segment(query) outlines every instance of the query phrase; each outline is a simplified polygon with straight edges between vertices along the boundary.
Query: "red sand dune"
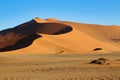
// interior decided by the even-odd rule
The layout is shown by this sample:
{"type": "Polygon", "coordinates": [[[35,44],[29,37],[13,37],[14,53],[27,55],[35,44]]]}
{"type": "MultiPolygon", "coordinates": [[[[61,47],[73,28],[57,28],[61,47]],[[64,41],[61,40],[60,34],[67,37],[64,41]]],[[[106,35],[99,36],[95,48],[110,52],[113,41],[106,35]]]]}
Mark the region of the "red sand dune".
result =
{"type": "Polygon", "coordinates": [[[36,18],[32,20],[23,24],[17,26],[13,28],[8,29],[1,31],[0,32],[0,53],[37,53],[42,54],[42,53],[46,54],[50,54],[52,53],[56,54],[63,53],[82,53],[101,52],[107,52],[120,51],[120,27],[118,26],[106,26],[102,25],[86,24],[71,22],[64,21],[60,21],[54,18],[51,18],[43,20],[43,19],[36,18]],[[101,50],[93,51],[97,48],[101,48],[101,50]]]}

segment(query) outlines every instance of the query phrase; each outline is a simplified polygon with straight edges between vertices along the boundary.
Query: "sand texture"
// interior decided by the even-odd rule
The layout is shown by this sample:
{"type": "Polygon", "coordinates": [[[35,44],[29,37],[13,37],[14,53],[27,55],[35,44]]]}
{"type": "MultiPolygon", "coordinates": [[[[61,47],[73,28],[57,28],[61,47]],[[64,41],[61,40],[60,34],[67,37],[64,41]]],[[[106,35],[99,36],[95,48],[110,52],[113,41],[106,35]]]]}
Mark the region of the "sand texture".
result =
{"type": "Polygon", "coordinates": [[[82,54],[60,55],[54,55],[48,54],[50,55],[34,54],[0,54],[0,80],[120,80],[120,56],[119,58],[120,54],[118,53],[112,53],[108,54],[82,54]],[[110,64],[109,65],[91,64],[90,65],[90,61],[101,57],[105,57],[103,58],[109,59],[110,64]]]}

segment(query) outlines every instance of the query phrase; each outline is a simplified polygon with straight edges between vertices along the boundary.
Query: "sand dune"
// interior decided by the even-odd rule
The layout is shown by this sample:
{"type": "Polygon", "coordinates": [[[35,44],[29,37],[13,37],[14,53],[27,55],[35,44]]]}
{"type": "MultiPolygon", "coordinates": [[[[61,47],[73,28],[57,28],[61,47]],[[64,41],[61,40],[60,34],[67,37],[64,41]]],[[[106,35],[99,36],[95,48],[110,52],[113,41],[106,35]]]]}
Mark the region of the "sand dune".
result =
{"type": "Polygon", "coordinates": [[[50,18],[46,19],[35,18],[27,22],[12,28],[0,31],[0,80],[120,80],[120,53],[119,55],[120,49],[120,27],[118,26],[109,26],[90,24],[86,24],[73,22],[61,21],[54,18],[50,18]],[[90,64],[91,61],[97,60],[100,59],[105,59],[109,62],[105,64],[100,64],[98,61],[97,64],[90,64]]]}
{"type": "Polygon", "coordinates": [[[76,23],[74,22],[60,21],[54,18],[50,18],[46,19],[34,18],[36,19],[32,19],[32,20],[25,23],[17,26],[13,28],[1,31],[0,32],[0,53],[24,53],[37,53],[41,54],[44,53],[50,54],[71,53],[84,53],[109,52],[120,51],[120,27],[118,26],[109,26],[90,24],[76,23]],[[95,51],[93,50],[96,48],[101,48],[101,50],[95,51]]]}

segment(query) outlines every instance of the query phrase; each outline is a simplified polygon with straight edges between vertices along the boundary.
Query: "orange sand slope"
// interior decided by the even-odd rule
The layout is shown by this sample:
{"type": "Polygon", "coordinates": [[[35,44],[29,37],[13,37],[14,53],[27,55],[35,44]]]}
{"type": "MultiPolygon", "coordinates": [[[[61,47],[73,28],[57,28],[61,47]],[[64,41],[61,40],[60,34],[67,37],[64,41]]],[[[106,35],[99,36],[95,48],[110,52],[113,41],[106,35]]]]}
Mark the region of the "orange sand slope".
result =
{"type": "Polygon", "coordinates": [[[118,26],[108,26],[100,25],[86,24],[71,22],[64,21],[60,21],[54,18],[49,18],[44,20],[39,18],[35,18],[30,21],[12,28],[1,31],[0,32],[0,53],[38,53],[42,54],[42,53],[46,54],[50,54],[71,53],[82,53],[101,52],[107,52],[120,51],[120,27],[118,26]]]}

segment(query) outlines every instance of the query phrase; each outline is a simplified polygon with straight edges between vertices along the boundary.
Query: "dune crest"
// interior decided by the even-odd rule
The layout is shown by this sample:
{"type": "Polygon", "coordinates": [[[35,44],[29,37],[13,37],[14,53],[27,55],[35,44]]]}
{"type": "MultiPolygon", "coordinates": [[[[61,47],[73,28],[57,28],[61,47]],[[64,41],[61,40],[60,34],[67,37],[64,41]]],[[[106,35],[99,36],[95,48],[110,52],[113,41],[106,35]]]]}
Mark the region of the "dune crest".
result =
{"type": "Polygon", "coordinates": [[[37,18],[32,19],[32,20],[17,26],[13,28],[8,29],[1,31],[0,32],[0,53],[11,53],[9,52],[16,53],[38,53],[40,54],[45,53],[49,54],[54,53],[54,54],[67,53],[89,53],[103,52],[107,52],[120,51],[120,27],[116,26],[106,26],[102,25],[84,24],[79,23],[64,21],[60,21],[54,18],[43,19],[37,18]],[[93,51],[98,48],[102,50],[99,50],[93,51]]]}
{"type": "Polygon", "coordinates": [[[49,21],[58,22],[59,20],[55,18],[49,18],[45,19],[45,20],[49,21]]]}
{"type": "Polygon", "coordinates": [[[38,23],[42,23],[51,22],[37,17],[32,20],[36,21],[38,23]]]}

